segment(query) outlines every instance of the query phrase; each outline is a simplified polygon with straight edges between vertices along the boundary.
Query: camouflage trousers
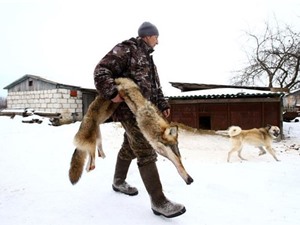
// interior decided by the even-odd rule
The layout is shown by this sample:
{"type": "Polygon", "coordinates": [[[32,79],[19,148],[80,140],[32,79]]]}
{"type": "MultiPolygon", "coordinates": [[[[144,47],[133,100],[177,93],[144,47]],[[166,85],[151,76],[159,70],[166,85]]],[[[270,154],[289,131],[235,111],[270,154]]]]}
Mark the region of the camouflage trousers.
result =
{"type": "Polygon", "coordinates": [[[125,121],[121,121],[122,126],[125,130],[123,143],[121,148],[117,156],[124,160],[131,160],[137,158],[137,163],[139,167],[140,167],[149,163],[154,162],[157,160],[157,154],[156,152],[145,138],[141,132],[139,128],[135,119],[129,119],[125,121]]]}

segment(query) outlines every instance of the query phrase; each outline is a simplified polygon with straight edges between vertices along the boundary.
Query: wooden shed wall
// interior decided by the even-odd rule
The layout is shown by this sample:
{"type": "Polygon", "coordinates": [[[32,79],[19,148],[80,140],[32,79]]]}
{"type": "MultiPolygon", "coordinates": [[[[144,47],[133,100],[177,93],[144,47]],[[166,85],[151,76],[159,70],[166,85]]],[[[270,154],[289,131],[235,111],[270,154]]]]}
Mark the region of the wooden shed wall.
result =
{"type": "Polygon", "coordinates": [[[83,115],[85,115],[88,110],[89,105],[91,104],[96,97],[97,96],[97,92],[88,92],[84,91],[82,95],[82,100],[83,106],[82,104],[83,115]]]}
{"type": "Polygon", "coordinates": [[[30,91],[49,90],[56,89],[56,86],[57,85],[46,82],[45,82],[41,80],[29,78],[29,79],[24,80],[24,81],[19,83],[9,89],[8,88],[8,92],[13,92],[30,91]]]}
{"type": "Polygon", "coordinates": [[[266,126],[268,124],[276,125],[282,128],[282,108],[280,99],[268,101],[265,99],[259,99],[247,101],[243,100],[233,100],[223,99],[225,100],[208,101],[210,100],[196,101],[170,100],[171,110],[170,120],[176,122],[182,123],[189,126],[199,129],[222,130],[226,129],[232,125],[236,125],[240,126],[244,129],[250,129],[250,128],[266,126]]]}

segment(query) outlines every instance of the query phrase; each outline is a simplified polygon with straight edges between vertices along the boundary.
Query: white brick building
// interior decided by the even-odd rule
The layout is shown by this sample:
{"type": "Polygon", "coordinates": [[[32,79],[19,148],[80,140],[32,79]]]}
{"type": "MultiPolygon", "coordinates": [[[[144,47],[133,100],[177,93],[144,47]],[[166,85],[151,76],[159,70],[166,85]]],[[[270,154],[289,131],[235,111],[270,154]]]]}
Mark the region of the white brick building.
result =
{"type": "Polygon", "coordinates": [[[7,103],[7,109],[19,109],[30,108],[36,111],[46,112],[53,113],[60,113],[63,118],[67,120],[81,120],[86,111],[89,104],[95,97],[97,93],[95,90],[90,89],[86,89],[76,86],[67,85],[47,80],[38,76],[30,75],[25,75],[4,88],[8,90],[7,103]]]}

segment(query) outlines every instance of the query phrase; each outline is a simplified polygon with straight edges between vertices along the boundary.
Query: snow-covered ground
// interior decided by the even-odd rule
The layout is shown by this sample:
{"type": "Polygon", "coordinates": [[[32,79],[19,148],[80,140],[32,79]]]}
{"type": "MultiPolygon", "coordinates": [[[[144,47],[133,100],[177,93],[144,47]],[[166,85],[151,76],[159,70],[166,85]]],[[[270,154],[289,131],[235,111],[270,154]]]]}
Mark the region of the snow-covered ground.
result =
{"type": "Polygon", "coordinates": [[[141,180],[135,160],[131,165],[127,181],[139,189],[139,195],[132,197],[116,193],[112,190],[111,186],[117,152],[122,142],[123,130],[119,124],[111,123],[101,125],[104,148],[107,158],[96,158],[96,169],[89,173],[84,173],[78,184],[72,186],[68,178],[69,163],[74,149],[72,140],[79,127],[80,122],[57,127],[49,126],[47,118],[40,124],[30,124],[21,122],[24,118],[17,116],[13,119],[0,116],[0,225],[92,225],[96,224],[113,225],[139,224],[144,225],[176,224],[199,225],[294,225],[299,224],[300,218],[300,123],[284,123],[284,131],[285,139],[279,142],[275,141],[273,146],[281,162],[277,162],[268,154],[258,157],[258,149],[248,146],[243,150],[243,156],[249,160],[241,162],[236,155],[232,156],[231,164],[226,162],[227,153],[230,147],[228,137],[213,135],[201,135],[181,130],[179,137],[179,145],[183,162],[188,172],[194,179],[194,183],[186,185],[179,175],[171,162],[159,156],[158,167],[165,194],[170,199],[186,205],[187,212],[182,216],[170,219],[154,215],[150,208],[150,200],[141,180]]]}

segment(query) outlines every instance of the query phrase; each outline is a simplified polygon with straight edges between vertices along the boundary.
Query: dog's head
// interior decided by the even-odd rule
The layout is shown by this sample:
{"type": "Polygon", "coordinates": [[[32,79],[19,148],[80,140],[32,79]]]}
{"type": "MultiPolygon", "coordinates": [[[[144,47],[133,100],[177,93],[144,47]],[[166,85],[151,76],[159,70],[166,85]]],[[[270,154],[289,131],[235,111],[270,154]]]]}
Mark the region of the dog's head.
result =
{"type": "Polygon", "coordinates": [[[270,125],[266,125],[268,126],[266,127],[268,131],[268,132],[273,139],[277,139],[275,138],[279,137],[280,133],[280,131],[279,127],[270,125]]]}

